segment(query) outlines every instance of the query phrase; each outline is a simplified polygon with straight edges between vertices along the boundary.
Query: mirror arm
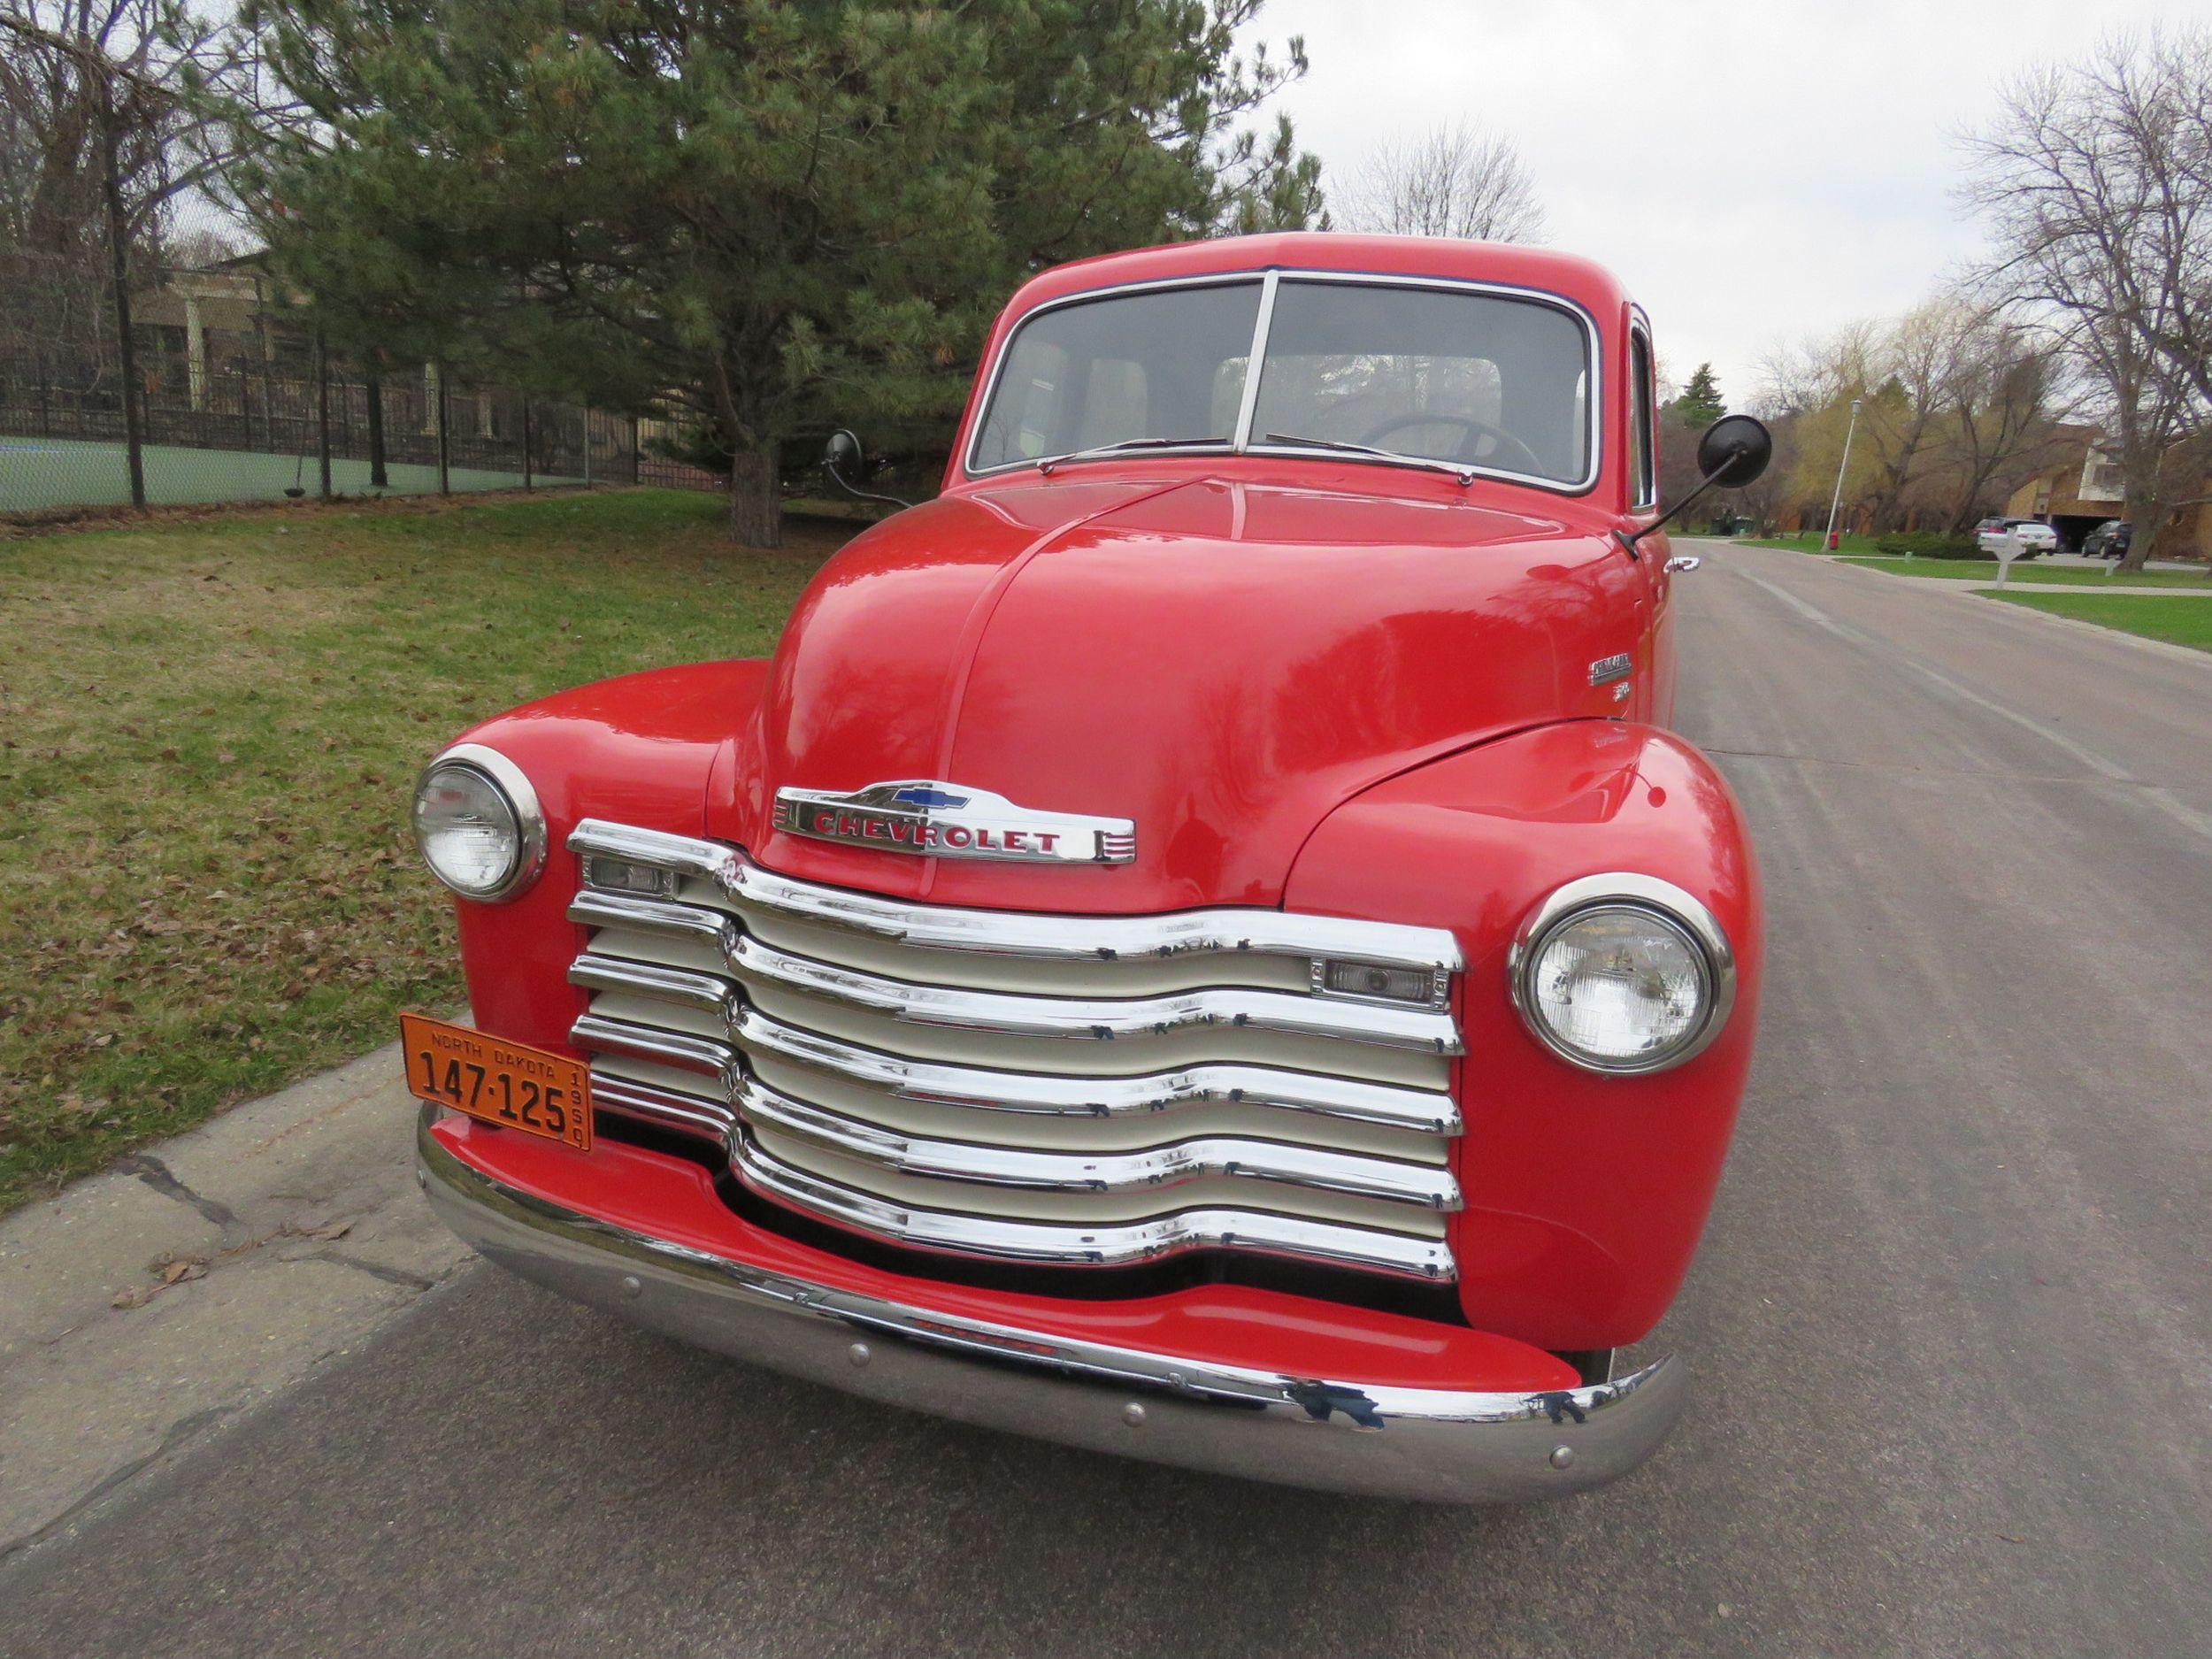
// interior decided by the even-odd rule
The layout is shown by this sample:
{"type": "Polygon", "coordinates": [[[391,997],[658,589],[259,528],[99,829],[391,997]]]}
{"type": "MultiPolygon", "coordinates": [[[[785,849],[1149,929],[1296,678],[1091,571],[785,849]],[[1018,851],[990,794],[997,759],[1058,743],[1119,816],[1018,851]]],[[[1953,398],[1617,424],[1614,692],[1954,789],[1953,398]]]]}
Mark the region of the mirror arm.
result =
{"type": "Polygon", "coordinates": [[[825,473],[834,485],[853,498],[904,508],[914,506],[912,502],[889,495],[861,489],[847,480],[834,463],[826,462],[824,465],[825,473]]]}
{"type": "Polygon", "coordinates": [[[1632,534],[1616,528],[1612,534],[1632,559],[1640,559],[1640,555],[1636,544],[1644,537],[1652,534],[1677,518],[1709,489],[1730,467],[1728,463],[1703,477],[1696,488],[1648,526],[1632,534]]]}

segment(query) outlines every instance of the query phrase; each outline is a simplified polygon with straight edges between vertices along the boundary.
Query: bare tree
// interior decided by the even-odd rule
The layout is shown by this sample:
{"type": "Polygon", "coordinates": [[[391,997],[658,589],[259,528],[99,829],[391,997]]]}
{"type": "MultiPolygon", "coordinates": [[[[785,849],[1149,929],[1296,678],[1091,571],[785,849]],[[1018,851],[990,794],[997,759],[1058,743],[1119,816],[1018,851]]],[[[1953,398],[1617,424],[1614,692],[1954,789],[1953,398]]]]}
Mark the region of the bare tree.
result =
{"type": "Polygon", "coordinates": [[[1532,179],[1509,140],[1462,123],[1439,127],[1417,139],[1386,143],[1353,173],[1346,189],[1345,221],[1349,228],[1379,233],[1504,242],[1532,242],[1541,239],[1545,219],[1532,179]]]}
{"type": "MultiPolygon", "coordinates": [[[[145,506],[141,399],[131,310],[134,265],[157,250],[171,204],[213,181],[227,160],[218,126],[194,107],[191,92],[226,59],[223,26],[195,12],[186,0],[0,0],[0,209],[1,249],[25,268],[12,274],[19,289],[33,261],[40,265],[40,288],[73,311],[104,281],[110,301],[132,503],[145,506]]],[[[42,348],[57,319],[32,306],[15,324],[42,348]]]]}
{"type": "Polygon", "coordinates": [[[1970,142],[1975,170],[1964,195],[1987,216],[2000,251],[1983,278],[2058,344],[2084,385],[2088,410],[2102,425],[2123,474],[2126,514],[2135,528],[2124,568],[2137,568],[2151,556],[2175,500],[2175,476],[2201,477],[2206,430],[2212,425],[2212,30],[2110,42],[2081,66],[2037,70],[2005,89],[1995,124],[1970,142]]]}
{"type": "Polygon", "coordinates": [[[213,188],[230,157],[219,127],[196,107],[190,92],[228,65],[224,25],[174,0],[0,0],[0,243],[27,251],[62,255],[104,248],[111,237],[105,197],[111,175],[127,236],[142,242],[160,234],[164,211],[183,196],[213,188]]]}
{"type": "Polygon", "coordinates": [[[2023,327],[1985,310],[1977,310],[1959,334],[1944,377],[1948,435],[1943,475],[1948,489],[1947,528],[1956,534],[1968,531],[1980,516],[1996,507],[2024,475],[2034,472],[2054,458],[2058,440],[2057,424],[2062,414],[2054,384],[2057,369],[2051,350],[2023,327]]]}
{"type": "Polygon", "coordinates": [[[1824,500],[1833,486],[1858,403],[1844,499],[1883,532],[1932,519],[1962,531],[2049,457],[2058,405],[2049,349],[2020,323],[1962,293],[1947,290],[1894,319],[1861,322],[1768,355],[1760,403],[1768,411],[1794,418],[1800,461],[1793,488],[1824,500]]]}
{"type": "Polygon", "coordinates": [[[1907,495],[1924,479],[1939,439],[1955,350],[1961,334],[1955,308],[1940,300],[1916,308],[1879,335],[1874,353],[1861,370],[1870,391],[1862,406],[1861,431],[1875,468],[1875,483],[1869,503],[1878,531],[1901,528],[1907,495]]]}

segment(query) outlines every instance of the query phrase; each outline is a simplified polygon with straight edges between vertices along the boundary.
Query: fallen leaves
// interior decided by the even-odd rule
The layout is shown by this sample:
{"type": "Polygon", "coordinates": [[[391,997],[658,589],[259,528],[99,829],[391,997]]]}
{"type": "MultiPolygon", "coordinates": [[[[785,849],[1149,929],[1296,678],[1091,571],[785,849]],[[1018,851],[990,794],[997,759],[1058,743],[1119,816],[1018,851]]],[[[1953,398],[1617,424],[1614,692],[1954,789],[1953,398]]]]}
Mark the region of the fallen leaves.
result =
{"type": "Polygon", "coordinates": [[[113,1299],[111,1305],[115,1309],[127,1310],[144,1306],[162,1292],[181,1283],[204,1278],[208,1270],[208,1257],[197,1255],[182,1255],[157,1261],[150,1270],[153,1276],[153,1283],[127,1289],[113,1299]]]}
{"type": "Polygon", "coordinates": [[[127,1288],[114,1297],[110,1306],[121,1311],[142,1308],[167,1289],[206,1277],[211,1266],[242,1257],[280,1239],[307,1239],[327,1243],[349,1235],[355,1224],[349,1218],[307,1227],[289,1222],[214,1254],[182,1253],[157,1259],[148,1267],[152,1282],[127,1288]]]}

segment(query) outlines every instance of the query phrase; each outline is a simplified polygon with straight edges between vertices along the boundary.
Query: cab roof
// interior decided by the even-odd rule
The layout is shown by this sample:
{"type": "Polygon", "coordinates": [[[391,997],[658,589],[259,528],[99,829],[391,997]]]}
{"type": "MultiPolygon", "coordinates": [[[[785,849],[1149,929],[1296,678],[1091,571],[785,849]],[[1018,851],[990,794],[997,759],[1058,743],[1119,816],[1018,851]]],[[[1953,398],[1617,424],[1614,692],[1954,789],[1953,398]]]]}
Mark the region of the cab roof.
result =
{"type": "Polygon", "coordinates": [[[1005,310],[1008,322],[1038,304],[1074,294],[1129,284],[1271,269],[1328,271],[1487,282],[1555,295],[1578,303],[1609,333],[1629,303],[1624,290],[1608,270],[1590,260],[1546,249],[1461,240],[1321,232],[1286,232],[1191,242],[1094,257],[1048,269],[1022,286],[1005,310]]]}

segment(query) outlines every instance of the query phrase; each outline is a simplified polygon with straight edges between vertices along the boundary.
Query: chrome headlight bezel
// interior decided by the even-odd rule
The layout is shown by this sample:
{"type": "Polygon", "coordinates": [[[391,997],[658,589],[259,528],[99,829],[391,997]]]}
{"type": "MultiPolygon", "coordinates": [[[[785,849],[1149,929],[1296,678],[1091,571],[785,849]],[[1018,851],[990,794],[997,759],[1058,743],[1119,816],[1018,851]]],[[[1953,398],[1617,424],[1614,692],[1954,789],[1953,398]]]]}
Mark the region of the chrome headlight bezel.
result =
{"type": "Polygon", "coordinates": [[[1524,921],[1508,954],[1507,969],[1510,997],[1529,1032],[1549,1052],[1578,1069],[1606,1076],[1648,1075],[1680,1066],[1705,1050],[1726,1025],[1736,995],[1738,964],[1727,934],[1708,907],[1683,888],[1660,879],[1632,872],[1607,872],[1570,881],[1546,896],[1524,921]],[[1705,995],[1701,1020],[1669,1048],[1621,1060],[1595,1055],[1564,1041],[1544,1019],[1534,991],[1533,974],[1548,944],[1563,926],[1593,912],[1629,910],[1676,933],[1701,962],[1705,995]]]}
{"type": "Polygon", "coordinates": [[[459,743],[444,749],[421,770],[410,806],[410,822],[415,832],[419,852],[433,876],[458,896],[480,902],[499,902],[521,895],[544,869],[548,850],[548,828],[537,793],[524,772],[504,755],[482,744],[459,743]],[[430,857],[421,831],[419,808],[426,790],[437,772],[453,770],[466,771],[490,786],[505,803],[516,824],[518,846],[507,869],[496,882],[481,889],[459,885],[449,878],[430,857]]]}

